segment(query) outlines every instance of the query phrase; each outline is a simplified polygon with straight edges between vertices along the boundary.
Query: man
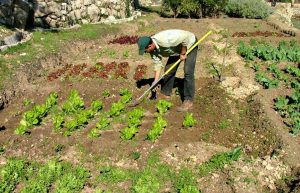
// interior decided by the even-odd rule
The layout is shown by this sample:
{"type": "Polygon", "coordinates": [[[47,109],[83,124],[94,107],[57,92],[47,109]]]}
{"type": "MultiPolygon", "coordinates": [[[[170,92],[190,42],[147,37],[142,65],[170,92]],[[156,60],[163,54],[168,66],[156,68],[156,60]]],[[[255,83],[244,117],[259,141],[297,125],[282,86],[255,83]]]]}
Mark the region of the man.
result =
{"type": "MultiPolygon", "coordinates": [[[[150,54],[153,61],[155,74],[154,75],[154,80],[153,84],[157,82],[160,77],[161,69],[163,66],[162,61],[162,57],[169,57],[165,68],[165,72],[169,68],[179,59],[185,61],[184,70],[184,83],[183,94],[184,99],[183,103],[177,110],[182,112],[191,110],[193,106],[193,101],[195,90],[195,85],[194,72],[197,54],[197,46],[186,56],[186,51],[196,43],[197,39],[193,33],[183,30],[173,29],[169,30],[162,31],[150,37],[146,36],[141,37],[137,42],[139,49],[139,54],[142,55],[146,52],[150,54]]],[[[174,69],[169,72],[164,78],[161,84],[161,92],[158,98],[162,98],[166,99],[170,98],[175,79],[175,75],[179,65],[177,65],[174,69]]]]}

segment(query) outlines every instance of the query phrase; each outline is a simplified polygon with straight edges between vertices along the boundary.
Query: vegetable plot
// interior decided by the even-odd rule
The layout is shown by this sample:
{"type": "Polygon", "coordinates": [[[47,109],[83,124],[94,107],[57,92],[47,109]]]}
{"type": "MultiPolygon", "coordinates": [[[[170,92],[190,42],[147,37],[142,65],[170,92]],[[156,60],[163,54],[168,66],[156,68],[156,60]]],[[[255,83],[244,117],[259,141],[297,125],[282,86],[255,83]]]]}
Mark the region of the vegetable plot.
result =
{"type": "Polygon", "coordinates": [[[247,60],[253,60],[257,57],[263,60],[269,60],[286,61],[299,63],[295,65],[292,64],[285,65],[285,67],[280,70],[276,63],[262,65],[265,63],[257,63],[253,64],[253,68],[256,73],[255,80],[259,83],[266,89],[276,88],[280,86],[280,82],[284,83],[285,87],[292,89],[292,96],[279,96],[274,99],[274,109],[279,112],[285,124],[290,128],[290,132],[294,135],[298,135],[300,128],[300,102],[299,98],[300,94],[300,70],[298,66],[300,61],[300,49],[299,45],[295,42],[280,42],[277,48],[275,48],[265,44],[259,44],[254,40],[251,41],[251,46],[247,46],[244,42],[241,42],[237,52],[247,60]]]}
{"type": "Polygon", "coordinates": [[[23,160],[18,160],[14,158],[10,158],[5,165],[1,170],[0,177],[0,192],[15,192],[16,186],[22,182],[25,185],[20,187],[21,188],[20,192],[24,193],[37,192],[74,192],[80,192],[83,188],[87,180],[90,176],[90,172],[85,169],[81,167],[73,167],[70,163],[64,162],[60,162],[53,160],[48,161],[47,163],[43,165],[37,163],[33,164],[27,161],[23,160]]]}
{"type": "Polygon", "coordinates": [[[159,100],[158,104],[156,106],[158,113],[156,113],[156,117],[157,117],[147,135],[147,139],[151,141],[155,141],[158,137],[160,135],[161,135],[165,127],[167,127],[167,122],[163,117],[164,114],[169,110],[172,105],[172,103],[168,101],[164,100],[159,100]]]}
{"type": "Polygon", "coordinates": [[[47,116],[51,109],[53,107],[57,104],[57,100],[58,96],[57,93],[51,93],[47,98],[44,104],[40,105],[36,105],[30,110],[24,113],[22,120],[20,121],[20,125],[16,128],[15,133],[18,134],[22,134],[20,135],[30,132],[27,130],[31,128],[34,126],[39,125],[46,116],[47,116]]]}
{"type": "Polygon", "coordinates": [[[296,62],[300,62],[300,47],[297,42],[293,41],[287,42],[283,41],[279,43],[278,47],[274,47],[268,44],[264,43],[259,43],[254,40],[253,39],[250,45],[246,45],[246,43],[242,41],[239,44],[239,46],[237,52],[239,54],[247,60],[254,60],[256,57],[265,61],[271,60],[276,61],[285,61],[296,62]]]}
{"type": "Polygon", "coordinates": [[[300,129],[300,90],[298,89],[296,89],[291,96],[281,96],[279,97],[274,100],[275,102],[274,107],[284,119],[284,123],[291,128],[290,131],[292,135],[296,135],[299,133],[300,129]]]}
{"type": "MultiPolygon", "coordinates": [[[[46,115],[50,114],[50,115],[53,127],[53,131],[61,133],[65,136],[70,136],[73,132],[87,127],[91,120],[97,117],[98,120],[89,132],[88,136],[91,138],[95,138],[100,137],[102,132],[111,128],[112,124],[120,120],[127,120],[127,124],[120,131],[121,139],[125,140],[129,140],[133,139],[139,130],[143,120],[145,111],[142,107],[136,108],[126,113],[125,105],[131,101],[133,96],[131,92],[127,89],[124,88],[119,90],[120,96],[119,100],[111,104],[110,108],[105,112],[101,111],[103,108],[103,104],[101,100],[93,100],[88,108],[85,107],[85,103],[76,90],[71,90],[66,100],[62,102],[61,106],[56,105],[58,96],[57,93],[51,93],[44,104],[40,106],[34,106],[32,110],[25,112],[23,118],[20,123],[20,126],[15,130],[16,134],[24,134],[28,132],[27,129],[39,124],[46,115]],[[57,106],[53,109],[54,104],[57,106]],[[51,107],[53,110],[50,112],[51,107]]],[[[149,140],[154,141],[159,137],[167,126],[167,121],[163,117],[172,106],[171,102],[164,100],[159,100],[156,106],[157,112],[155,112],[156,118],[147,134],[146,138],[149,140]]],[[[191,114],[187,114],[182,124],[186,127],[193,127],[196,123],[191,114]]],[[[109,90],[105,90],[102,94],[103,97],[110,97],[109,90]]]]}
{"type": "MultiPolygon", "coordinates": [[[[62,68],[50,73],[47,77],[48,81],[53,81],[59,78],[63,78],[63,79],[72,77],[93,78],[101,78],[105,79],[109,78],[120,79],[118,78],[128,79],[128,73],[130,69],[129,63],[127,62],[120,62],[118,63],[114,61],[109,63],[104,64],[103,62],[98,62],[94,65],[80,64],[73,65],[71,64],[67,64],[62,68]]],[[[146,72],[147,68],[143,68],[141,73],[144,73],[139,75],[139,77],[144,75],[146,72]]],[[[138,66],[136,71],[139,71],[140,66],[138,66]]],[[[136,76],[135,74],[134,77],[136,76]]]]}
{"type": "Polygon", "coordinates": [[[141,108],[136,108],[128,113],[128,126],[124,128],[121,132],[121,138],[125,140],[129,140],[133,138],[138,131],[139,129],[138,127],[140,126],[142,122],[142,118],[144,117],[144,109],[140,107],[141,108]]]}

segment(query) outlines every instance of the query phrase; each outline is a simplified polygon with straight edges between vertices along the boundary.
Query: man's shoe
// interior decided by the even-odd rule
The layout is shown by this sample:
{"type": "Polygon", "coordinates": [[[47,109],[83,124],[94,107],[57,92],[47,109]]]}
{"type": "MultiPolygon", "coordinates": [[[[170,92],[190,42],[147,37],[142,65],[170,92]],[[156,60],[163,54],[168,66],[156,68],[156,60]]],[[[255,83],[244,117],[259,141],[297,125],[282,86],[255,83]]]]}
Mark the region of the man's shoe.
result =
{"type": "Polygon", "coordinates": [[[192,110],[193,106],[193,102],[189,100],[185,100],[181,106],[176,110],[179,112],[187,112],[191,110],[192,110]]]}

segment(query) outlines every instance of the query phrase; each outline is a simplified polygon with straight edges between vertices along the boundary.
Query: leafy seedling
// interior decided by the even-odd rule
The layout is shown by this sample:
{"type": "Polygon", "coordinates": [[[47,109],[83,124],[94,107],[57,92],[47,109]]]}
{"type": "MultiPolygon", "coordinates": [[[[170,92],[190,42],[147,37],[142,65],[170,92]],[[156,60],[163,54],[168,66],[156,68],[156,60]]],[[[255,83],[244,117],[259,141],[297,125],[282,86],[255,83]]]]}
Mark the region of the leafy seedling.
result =
{"type": "Polygon", "coordinates": [[[187,128],[195,126],[197,122],[193,117],[193,114],[191,113],[187,113],[185,116],[183,123],[182,123],[185,128],[187,128]]]}
{"type": "Polygon", "coordinates": [[[106,98],[110,97],[110,91],[106,89],[105,89],[102,94],[103,97],[106,98]]]}

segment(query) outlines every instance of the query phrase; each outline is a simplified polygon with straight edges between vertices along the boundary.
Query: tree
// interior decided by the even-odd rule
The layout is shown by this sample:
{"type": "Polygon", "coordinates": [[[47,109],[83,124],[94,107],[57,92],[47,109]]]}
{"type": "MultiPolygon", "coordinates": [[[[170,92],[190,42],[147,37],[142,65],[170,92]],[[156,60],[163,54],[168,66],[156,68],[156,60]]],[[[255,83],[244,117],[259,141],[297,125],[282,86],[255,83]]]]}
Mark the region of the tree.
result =
{"type": "Polygon", "coordinates": [[[196,15],[196,14],[200,7],[200,5],[198,1],[199,0],[182,0],[182,1],[179,7],[179,13],[185,15],[187,15],[190,19],[192,15],[196,15]]]}
{"type": "Polygon", "coordinates": [[[162,4],[164,8],[171,9],[173,13],[175,19],[178,16],[179,12],[179,7],[181,3],[182,0],[163,0],[162,4]]]}

